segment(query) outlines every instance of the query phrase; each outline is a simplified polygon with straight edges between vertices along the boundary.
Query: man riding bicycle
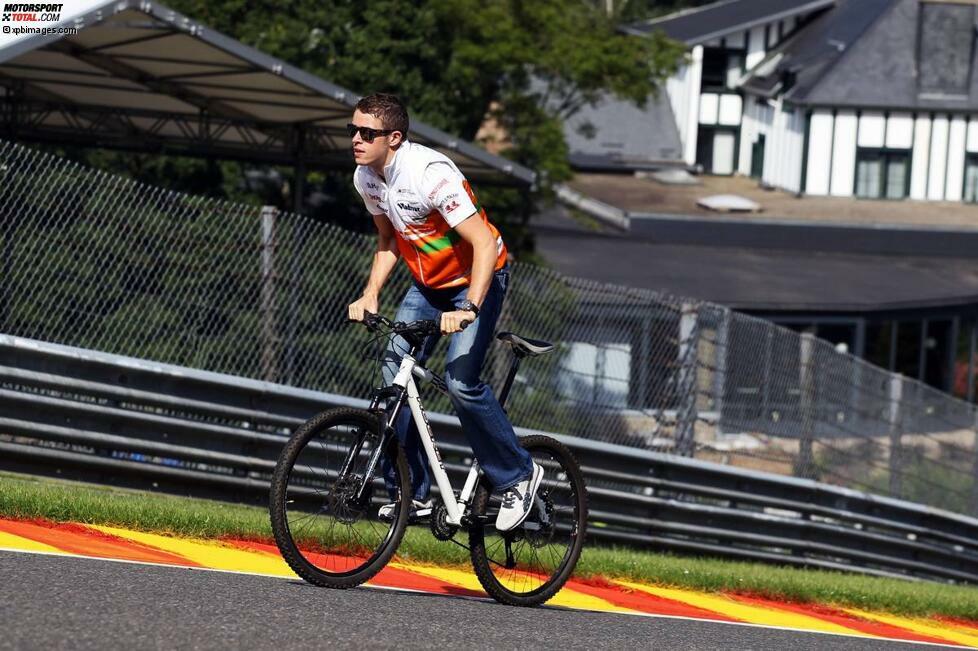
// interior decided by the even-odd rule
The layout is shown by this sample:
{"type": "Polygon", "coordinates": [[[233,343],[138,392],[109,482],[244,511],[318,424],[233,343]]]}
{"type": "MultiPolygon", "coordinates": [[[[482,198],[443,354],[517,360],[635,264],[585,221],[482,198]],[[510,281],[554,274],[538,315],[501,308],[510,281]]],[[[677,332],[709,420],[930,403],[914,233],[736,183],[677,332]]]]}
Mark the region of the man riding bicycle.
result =
{"type": "MultiPolygon", "coordinates": [[[[353,182],[378,230],[378,241],[364,295],[348,306],[349,319],[362,321],[365,312],[377,313],[380,292],[400,256],[406,262],[414,279],[397,312],[396,321],[440,319],[442,335],[457,333],[449,343],[445,378],[451,399],[467,438],[488,481],[503,495],[495,529],[506,532],[524,522],[543,477],[543,470],[521,446],[508,419],[490,387],[479,376],[499,317],[509,278],[506,247],[463,175],[450,159],[436,151],[407,140],[409,123],[406,109],[396,96],[376,93],[358,101],[349,129],[356,168],[353,182]]],[[[429,515],[432,507],[429,495],[432,480],[416,428],[410,428],[410,410],[402,410],[395,427],[410,466],[413,493],[412,515],[429,515]]],[[[409,345],[396,336],[386,351],[383,369],[385,383],[390,384],[409,345]]],[[[430,337],[419,362],[431,354],[438,337],[430,337]]],[[[380,517],[390,516],[396,505],[381,506],[380,517]]],[[[385,474],[391,475],[390,463],[385,461],[385,474]]]]}

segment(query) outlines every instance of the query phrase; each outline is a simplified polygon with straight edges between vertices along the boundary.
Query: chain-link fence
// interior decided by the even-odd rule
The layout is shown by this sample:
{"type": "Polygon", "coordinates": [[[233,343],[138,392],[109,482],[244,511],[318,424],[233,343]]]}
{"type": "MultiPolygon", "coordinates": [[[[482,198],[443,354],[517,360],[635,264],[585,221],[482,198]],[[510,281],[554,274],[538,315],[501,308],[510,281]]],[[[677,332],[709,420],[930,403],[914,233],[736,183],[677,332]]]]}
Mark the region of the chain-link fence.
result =
{"type": "MultiPolygon", "coordinates": [[[[557,352],[525,363],[510,398],[509,412],[518,425],[808,478],[973,513],[978,507],[975,442],[978,417],[973,406],[834,350],[830,344],[709,303],[572,278],[526,264],[514,264],[512,285],[499,328],[560,342],[557,352]]],[[[365,398],[378,379],[377,365],[362,358],[366,332],[345,321],[345,307],[363,288],[374,244],[372,239],[297,215],[180,194],[95,171],[13,143],[0,141],[0,332],[15,335],[365,398]]],[[[383,311],[391,315],[409,280],[401,267],[385,291],[383,311]]],[[[487,376],[498,384],[508,367],[507,351],[497,346],[487,362],[487,376]]],[[[447,401],[435,394],[427,396],[431,409],[449,411],[447,401]]]]}

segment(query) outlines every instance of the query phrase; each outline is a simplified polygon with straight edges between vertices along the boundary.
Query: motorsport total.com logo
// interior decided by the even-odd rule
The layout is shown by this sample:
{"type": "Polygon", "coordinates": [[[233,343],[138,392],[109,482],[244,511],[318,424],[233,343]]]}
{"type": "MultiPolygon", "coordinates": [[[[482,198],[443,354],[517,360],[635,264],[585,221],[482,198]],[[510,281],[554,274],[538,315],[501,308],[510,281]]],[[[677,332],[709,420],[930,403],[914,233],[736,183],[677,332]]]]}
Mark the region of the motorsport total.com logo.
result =
{"type": "Polygon", "coordinates": [[[37,22],[59,22],[63,4],[56,4],[6,3],[3,9],[2,18],[2,22],[28,23],[37,22]]]}
{"type": "Polygon", "coordinates": [[[59,23],[64,4],[42,3],[4,3],[0,20],[3,24],[2,30],[4,34],[72,34],[77,31],[73,28],[58,28],[41,26],[46,23],[59,23]]]}

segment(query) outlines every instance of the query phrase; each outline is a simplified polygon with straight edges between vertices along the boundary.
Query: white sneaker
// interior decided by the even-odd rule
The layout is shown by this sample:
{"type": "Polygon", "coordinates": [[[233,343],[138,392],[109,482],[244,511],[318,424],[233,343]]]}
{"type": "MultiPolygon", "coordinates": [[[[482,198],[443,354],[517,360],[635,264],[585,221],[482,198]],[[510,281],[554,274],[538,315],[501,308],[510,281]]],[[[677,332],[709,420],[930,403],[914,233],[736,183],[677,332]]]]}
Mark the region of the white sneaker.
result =
{"type": "Polygon", "coordinates": [[[526,479],[507,489],[503,492],[501,505],[495,526],[498,531],[508,531],[522,524],[530,512],[536,493],[542,481],[544,472],[541,466],[533,462],[533,471],[531,477],[526,479]]]}
{"type": "MultiPolygon", "coordinates": [[[[433,504],[432,500],[430,499],[424,502],[413,500],[409,515],[409,519],[425,517],[431,515],[433,504]]],[[[399,503],[395,502],[381,506],[378,512],[378,517],[383,520],[393,520],[399,503]]]]}

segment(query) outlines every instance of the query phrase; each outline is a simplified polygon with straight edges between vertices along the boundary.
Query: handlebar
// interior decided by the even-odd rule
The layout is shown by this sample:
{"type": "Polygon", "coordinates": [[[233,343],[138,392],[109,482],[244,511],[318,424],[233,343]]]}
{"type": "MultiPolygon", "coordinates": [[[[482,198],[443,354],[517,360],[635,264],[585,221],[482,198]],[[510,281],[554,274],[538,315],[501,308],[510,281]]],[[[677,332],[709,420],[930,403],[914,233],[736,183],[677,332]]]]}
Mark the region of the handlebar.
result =
{"type": "MultiPolygon", "coordinates": [[[[419,320],[407,323],[401,322],[393,322],[381,315],[365,311],[362,322],[370,331],[379,332],[385,329],[394,334],[403,335],[415,335],[424,336],[441,334],[440,320],[419,320]]],[[[463,330],[473,322],[465,321],[460,325],[463,330]]]]}

